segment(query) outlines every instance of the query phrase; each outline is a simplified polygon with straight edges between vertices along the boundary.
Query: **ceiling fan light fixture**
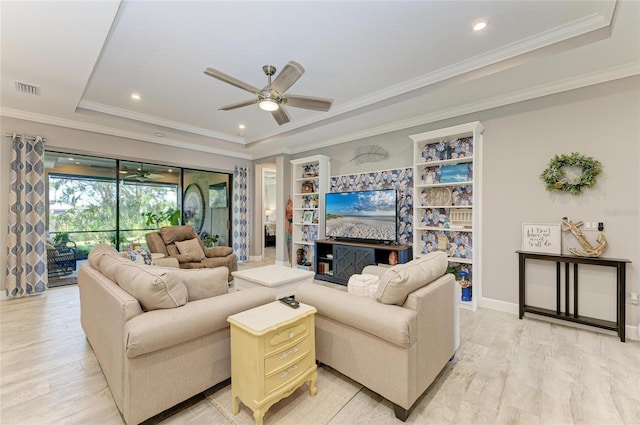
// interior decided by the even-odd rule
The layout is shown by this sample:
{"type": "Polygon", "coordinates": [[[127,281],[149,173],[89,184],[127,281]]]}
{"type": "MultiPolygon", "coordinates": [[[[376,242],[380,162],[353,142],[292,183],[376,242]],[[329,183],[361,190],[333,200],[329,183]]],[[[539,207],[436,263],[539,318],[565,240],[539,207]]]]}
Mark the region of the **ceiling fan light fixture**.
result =
{"type": "Polygon", "coordinates": [[[279,109],[279,104],[274,100],[270,98],[263,98],[259,103],[259,108],[265,111],[271,112],[275,111],[279,109]]]}

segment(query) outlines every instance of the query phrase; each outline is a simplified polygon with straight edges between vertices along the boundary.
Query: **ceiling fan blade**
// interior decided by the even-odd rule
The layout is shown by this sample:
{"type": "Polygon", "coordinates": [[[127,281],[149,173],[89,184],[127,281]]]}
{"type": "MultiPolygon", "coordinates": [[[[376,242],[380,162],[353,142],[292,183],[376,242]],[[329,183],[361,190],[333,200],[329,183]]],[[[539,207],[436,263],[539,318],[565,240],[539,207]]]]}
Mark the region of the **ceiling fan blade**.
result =
{"type": "Polygon", "coordinates": [[[217,109],[220,110],[227,111],[247,106],[257,103],[257,99],[253,99],[251,100],[243,101],[223,106],[217,109]]]}
{"type": "Polygon", "coordinates": [[[224,82],[257,95],[259,93],[260,89],[226,74],[209,67],[203,72],[207,75],[224,82]]]}
{"type": "Polygon", "coordinates": [[[278,124],[278,125],[282,125],[287,123],[291,120],[283,105],[279,105],[281,106],[275,111],[270,112],[274,118],[278,124]]]}
{"type": "Polygon", "coordinates": [[[305,70],[301,65],[294,61],[289,61],[285,66],[278,74],[273,82],[272,81],[271,89],[275,91],[280,95],[281,95],[288,89],[304,74],[305,70]]]}
{"type": "Polygon", "coordinates": [[[289,95],[283,99],[283,102],[290,106],[294,107],[326,112],[331,108],[332,104],[332,100],[330,99],[314,97],[307,96],[289,95]]]}

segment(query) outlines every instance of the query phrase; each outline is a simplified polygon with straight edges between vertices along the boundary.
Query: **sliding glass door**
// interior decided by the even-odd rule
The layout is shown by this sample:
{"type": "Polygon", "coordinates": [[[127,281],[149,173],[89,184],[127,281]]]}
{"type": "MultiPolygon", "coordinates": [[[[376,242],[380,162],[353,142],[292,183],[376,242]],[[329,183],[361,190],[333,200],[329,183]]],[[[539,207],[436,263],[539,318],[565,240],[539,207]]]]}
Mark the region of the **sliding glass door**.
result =
{"type": "Polygon", "coordinates": [[[48,228],[50,241],[54,244],[69,242],[76,245],[78,259],[84,258],[97,243],[108,243],[121,250],[137,245],[146,246],[145,234],[162,226],[191,224],[207,245],[231,246],[230,222],[231,218],[230,195],[231,175],[224,173],[183,169],[161,165],[48,151],[45,154],[45,165],[48,184],[48,228]]]}

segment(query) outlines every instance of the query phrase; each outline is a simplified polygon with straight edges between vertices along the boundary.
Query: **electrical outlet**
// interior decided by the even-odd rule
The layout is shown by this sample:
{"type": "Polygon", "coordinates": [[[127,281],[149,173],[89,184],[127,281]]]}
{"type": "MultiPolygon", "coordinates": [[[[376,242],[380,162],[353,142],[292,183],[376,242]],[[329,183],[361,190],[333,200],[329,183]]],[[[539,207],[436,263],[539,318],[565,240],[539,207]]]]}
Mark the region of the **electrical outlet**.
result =
{"type": "Polygon", "coordinates": [[[640,304],[639,303],[638,293],[635,292],[631,292],[630,295],[630,304],[636,305],[640,304]]]}
{"type": "Polygon", "coordinates": [[[604,231],[604,222],[598,222],[598,231],[604,231]]]}

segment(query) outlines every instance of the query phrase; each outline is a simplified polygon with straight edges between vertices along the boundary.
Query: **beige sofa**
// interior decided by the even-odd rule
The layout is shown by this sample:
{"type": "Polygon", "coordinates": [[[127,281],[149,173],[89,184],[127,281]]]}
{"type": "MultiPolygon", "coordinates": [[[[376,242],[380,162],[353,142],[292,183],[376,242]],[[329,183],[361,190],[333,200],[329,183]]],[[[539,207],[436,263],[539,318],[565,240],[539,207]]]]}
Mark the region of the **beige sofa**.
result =
{"type": "Polygon", "coordinates": [[[389,268],[367,265],[362,274],[380,276],[378,289],[370,296],[358,296],[316,283],[301,285],[296,292],[296,301],[315,306],[318,312],[315,317],[317,360],[331,367],[377,393],[393,403],[396,417],[401,420],[406,420],[415,402],[431,384],[454,355],[459,343],[459,318],[456,286],[453,274],[446,274],[447,260],[445,253],[435,253],[418,260],[389,268]]]}
{"type": "Polygon", "coordinates": [[[137,424],[229,378],[230,374],[230,330],[226,320],[228,316],[273,301],[273,291],[264,287],[229,293],[227,287],[227,269],[188,270],[140,265],[122,257],[109,245],[99,245],[89,254],[89,264],[80,265],[78,280],[81,308],[81,325],[98,360],[118,408],[127,424],[137,424]]]}

